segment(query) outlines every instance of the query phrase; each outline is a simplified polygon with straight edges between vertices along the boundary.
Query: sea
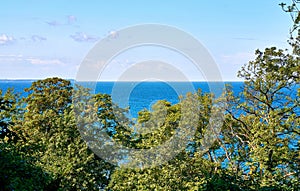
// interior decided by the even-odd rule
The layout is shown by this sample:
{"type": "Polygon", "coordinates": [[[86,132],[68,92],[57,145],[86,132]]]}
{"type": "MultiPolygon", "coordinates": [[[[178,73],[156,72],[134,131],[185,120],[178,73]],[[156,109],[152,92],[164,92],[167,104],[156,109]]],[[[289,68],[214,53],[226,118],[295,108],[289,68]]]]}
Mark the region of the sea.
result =
{"type": "MultiPolygon", "coordinates": [[[[160,81],[124,82],[114,82],[104,81],[102,82],[96,82],[92,89],[92,93],[103,93],[111,95],[113,102],[117,104],[123,108],[129,108],[129,113],[131,117],[136,118],[139,111],[146,109],[151,111],[152,105],[159,100],[165,100],[171,103],[171,104],[175,104],[179,102],[179,96],[185,96],[189,92],[195,93],[200,90],[204,93],[208,93],[212,92],[216,95],[220,95],[225,85],[231,85],[234,94],[238,95],[242,91],[244,83],[242,82],[164,82],[160,81]]],[[[3,94],[7,89],[12,88],[15,93],[19,93],[23,97],[27,96],[27,92],[24,91],[25,88],[29,88],[34,80],[0,80],[0,88],[3,94]]],[[[73,80],[70,80],[74,86],[77,83],[73,80]]]]}
{"type": "MultiPolygon", "coordinates": [[[[179,103],[179,96],[183,96],[189,92],[195,92],[200,90],[204,93],[213,93],[218,96],[222,93],[222,89],[226,85],[231,85],[234,95],[238,96],[243,90],[244,82],[150,82],[146,81],[142,82],[106,82],[97,82],[90,86],[92,93],[103,93],[111,95],[113,101],[123,108],[129,107],[129,115],[126,117],[131,117],[132,119],[137,118],[138,112],[144,109],[151,110],[152,105],[159,100],[165,100],[173,104],[179,103]]],[[[9,88],[13,88],[15,93],[19,93],[23,97],[28,95],[23,89],[30,87],[35,80],[0,80],[0,91],[1,89],[3,94],[9,88]]],[[[292,140],[289,146],[291,148],[297,148],[295,145],[300,138],[300,136],[292,140]]],[[[297,99],[296,94],[298,86],[292,91],[293,93],[292,99],[297,99]]],[[[220,155],[224,154],[224,150],[221,148],[216,151],[220,155]]],[[[222,163],[222,167],[226,167],[228,164],[226,160],[222,163]]],[[[76,82],[71,80],[71,81],[75,88],[76,82]]],[[[79,85],[87,85],[83,83],[79,85]]]]}

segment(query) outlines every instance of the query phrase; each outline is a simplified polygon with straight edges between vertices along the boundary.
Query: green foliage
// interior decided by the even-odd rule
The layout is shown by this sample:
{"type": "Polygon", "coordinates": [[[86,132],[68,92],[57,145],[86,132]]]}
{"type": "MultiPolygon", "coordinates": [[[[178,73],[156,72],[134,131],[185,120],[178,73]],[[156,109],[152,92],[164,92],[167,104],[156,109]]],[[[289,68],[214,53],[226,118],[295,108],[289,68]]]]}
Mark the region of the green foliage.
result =
{"type": "MultiPolygon", "coordinates": [[[[228,86],[225,100],[218,100],[221,102],[225,101],[228,105],[224,124],[221,135],[210,149],[203,154],[197,152],[203,142],[203,134],[206,130],[206,126],[209,120],[212,102],[211,95],[199,96],[201,112],[195,138],[187,147],[187,149],[168,162],[152,168],[140,169],[132,169],[118,168],[114,172],[107,190],[295,190],[300,190],[300,157],[299,153],[300,135],[300,100],[299,73],[300,69],[299,54],[299,35],[296,35],[295,41],[290,43],[294,51],[293,55],[273,47],[265,49],[265,51],[256,50],[256,59],[248,63],[239,71],[238,76],[245,80],[243,92],[237,98],[228,86]]],[[[146,110],[139,112],[138,127],[152,129],[149,133],[139,134],[139,138],[135,145],[138,148],[150,148],[159,145],[169,139],[173,131],[177,128],[180,117],[180,104],[172,106],[163,102],[167,108],[167,112],[163,111],[159,104],[151,112],[146,110]],[[165,117],[162,123],[160,118],[165,117]]],[[[297,28],[299,23],[298,18],[294,23],[297,28]]]]}
{"type": "Polygon", "coordinates": [[[152,111],[142,110],[139,114],[136,125],[132,124],[125,116],[127,110],[119,108],[113,104],[110,96],[103,94],[91,95],[82,86],[74,90],[68,81],[56,78],[42,80],[36,82],[27,90],[30,94],[22,101],[18,101],[17,97],[10,92],[1,97],[1,114],[2,126],[6,128],[8,133],[1,133],[0,168],[1,190],[25,190],[98,190],[106,187],[107,190],[297,190],[299,186],[299,80],[296,72],[299,67],[298,57],[286,54],[281,50],[270,48],[263,52],[257,51],[257,58],[244,67],[238,74],[246,80],[244,90],[239,97],[233,96],[233,92],[228,89],[225,100],[229,105],[223,129],[221,135],[213,145],[206,151],[201,150],[205,143],[203,139],[210,118],[213,100],[213,95],[199,92],[195,95],[189,94],[177,104],[173,105],[166,101],[160,101],[153,105],[152,111]],[[160,165],[149,168],[134,169],[118,168],[114,170],[113,166],[102,160],[91,151],[81,137],[89,143],[98,140],[97,134],[93,133],[102,129],[116,142],[134,149],[148,149],[162,144],[170,139],[181,125],[185,124],[181,111],[183,107],[194,108],[196,103],[193,97],[198,101],[197,110],[192,110],[187,114],[198,120],[195,135],[189,140],[185,150],[181,151],[171,161],[159,161],[160,165]],[[290,90],[296,90],[292,95],[290,90]]]}
{"type": "MultiPolygon", "coordinates": [[[[31,181],[35,179],[37,182],[32,185],[34,189],[53,190],[98,190],[108,184],[108,175],[112,168],[112,166],[100,159],[90,150],[82,139],[78,130],[72,102],[72,94],[73,89],[69,81],[57,78],[48,78],[50,79],[41,80],[34,82],[31,87],[26,90],[29,94],[18,104],[25,106],[21,116],[17,115],[12,119],[13,124],[9,128],[16,136],[12,138],[6,137],[3,144],[4,150],[0,153],[4,156],[2,161],[11,158],[15,158],[11,161],[16,167],[21,166],[14,173],[18,174],[18,170],[23,173],[24,169],[29,169],[32,174],[25,173],[15,177],[13,174],[4,175],[9,177],[3,185],[8,186],[12,189],[19,189],[24,176],[31,181]]],[[[8,169],[13,167],[7,161],[3,171],[12,172],[8,169]]]]}
{"type": "MultiPolygon", "coordinates": [[[[126,117],[127,109],[120,108],[112,102],[111,96],[104,94],[91,95],[88,89],[78,86],[74,89],[69,81],[58,78],[50,78],[34,82],[31,87],[25,90],[29,95],[21,100],[11,89],[4,94],[0,90],[0,190],[149,190],[281,190],[296,191],[300,189],[300,66],[300,31],[299,27],[300,15],[295,2],[284,10],[292,14],[293,22],[290,43],[293,50],[292,54],[274,47],[256,51],[256,58],[240,69],[238,76],[245,81],[242,93],[236,97],[229,86],[222,99],[214,100],[213,94],[203,94],[200,89],[197,94],[189,94],[185,97],[181,97],[180,103],[173,105],[163,99],[152,106],[152,111],[141,110],[135,123],[126,117]],[[159,153],[152,158],[156,163],[143,166],[144,162],[139,154],[132,156],[123,156],[131,165],[142,168],[133,168],[115,167],[97,156],[90,149],[94,149],[106,156],[110,153],[108,142],[99,132],[105,133],[114,142],[132,149],[152,149],[170,140],[182,127],[187,127],[195,120],[195,134],[191,137],[185,129],[180,133],[189,137],[188,141],[183,150],[176,151],[161,149],[167,153],[159,153]],[[209,127],[213,103],[227,105],[225,119],[220,136],[213,142],[207,142],[214,134],[209,127]],[[205,150],[206,144],[213,144],[205,150]],[[211,135],[207,139],[206,134],[211,135]]],[[[175,144],[180,144],[180,138],[175,144]]]]}
{"type": "Polygon", "coordinates": [[[0,138],[2,138],[2,139],[6,137],[9,138],[13,138],[14,134],[10,131],[9,126],[13,124],[13,119],[19,110],[17,107],[16,103],[18,98],[18,96],[13,94],[13,90],[9,89],[4,95],[1,94],[3,94],[1,90],[0,91],[0,138]]]}
{"type": "Polygon", "coordinates": [[[31,157],[27,157],[21,154],[16,146],[13,141],[16,139],[16,134],[10,128],[15,124],[13,123],[16,119],[16,116],[19,114],[20,110],[17,106],[18,96],[13,94],[13,90],[9,90],[3,95],[0,90],[0,129],[1,127],[0,136],[0,190],[39,190],[43,189],[43,185],[47,184],[50,179],[50,177],[42,171],[42,169],[33,165],[29,162],[31,157]]]}
{"type": "Polygon", "coordinates": [[[237,169],[237,173],[241,174],[242,181],[247,181],[251,189],[266,189],[297,190],[299,187],[299,149],[300,133],[299,128],[300,124],[299,115],[299,75],[298,71],[300,71],[299,58],[285,53],[281,50],[274,48],[267,48],[264,52],[256,51],[257,58],[245,66],[241,69],[238,75],[246,80],[243,91],[239,98],[234,97],[232,92],[228,93],[227,99],[231,106],[228,110],[228,120],[225,125],[224,136],[225,142],[230,142],[230,138],[234,144],[229,144],[223,147],[226,151],[231,168],[237,169]]]}
{"type": "Polygon", "coordinates": [[[112,176],[109,187],[108,188],[112,190],[197,190],[202,187],[204,183],[206,183],[205,177],[206,165],[198,160],[194,160],[185,154],[182,154],[166,164],[152,168],[144,169],[117,169],[112,176]]]}
{"type": "MultiPolygon", "coordinates": [[[[180,103],[173,105],[166,101],[159,101],[153,105],[152,112],[145,110],[139,112],[137,128],[137,133],[133,133],[129,142],[134,141],[134,148],[139,149],[149,149],[160,145],[169,140],[180,126],[185,124],[182,114],[183,103],[191,109],[195,107],[196,103],[191,97],[196,97],[199,103],[197,113],[192,109],[188,115],[193,116],[192,112],[199,116],[195,118],[198,120],[195,137],[191,139],[186,146],[186,149],[182,151],[170,161],[155,161],[161,164],[150,168],[133,169],[127,168],[119,168],[115,170],[111,178],[110,185],[106,188],[109,190],[209,190],[225,188],[220,186],[222,180],[216,174],[221,166],[201,156],[201,150],[202,142],[200,141],[207,126],[211,108],[212,98],[211,94],[202,94],[200,90],[197,95],[188,94],[185,99],[182,99],[180,103]],[[190,103],[194,105],[189,107],[190,103]]],[[[225,187],[229,189],[234,185],[229,184],[225,187]]]]}
{"type": "Polygon", "coordinates": [[[280,5],[285,12],[289,13],[292,19],[293,23],[293,24],[290,30],[290,37],[289,42],[292,47],[295,54],[299,56],[300,54],[300,18],[299,5],[299,1],[295,0],[292,0],[292,4],[288,5],[284,4],[286,3],[281,3],[280,5]]]}
{"type": "Polygon", "coordinates": [[[13,145],[6,142],[1,141],[0,146],[0,190],[43,190],[45,185],[49,183],[51,179],[48,173],[47,174],[40,168],[31,164],[29,159],[18,152],[18,148],[13,145]]]}

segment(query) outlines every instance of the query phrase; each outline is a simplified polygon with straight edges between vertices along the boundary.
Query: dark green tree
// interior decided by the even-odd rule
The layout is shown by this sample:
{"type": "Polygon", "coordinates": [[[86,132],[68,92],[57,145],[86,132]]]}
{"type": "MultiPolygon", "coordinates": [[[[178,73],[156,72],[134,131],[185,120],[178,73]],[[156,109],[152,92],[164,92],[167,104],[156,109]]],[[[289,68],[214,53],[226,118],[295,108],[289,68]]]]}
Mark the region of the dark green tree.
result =
{"type": "Polygon", "coordinates": [[[44,185],[44,190],[98,190],[103,187],[108,183],[109,173],[111,166],[98,157],[90,150],[85,142],[81,137],[77,127],[77,122],[75,118],[74,107],[72,103],[72,95],[76,96],[79,92],[74,91],[70,81],[57,78],[50,78],[43,80],[39,80],[33,83],[31,87],[26,89],[28,96],[24,98],[24,105],[25,105],[23,118],[19,119],[11,129],[17,134],[18,138],[16,145],[23,156],[31,157],[30,165],[31,164],[41,169],[51,177],[50,181],[44,185]]]}
{"type": "Polygon", "coordinates": [[[33,165],[29,162],[31,157],[27,157],[21,154],[18,148],[15,144],[15,140],[17,139],[16,135],[11,129],[16,119],[21,113],[21,109],[17,105],[18,99],[18,95],[13,94],[13,91],[9,89],[3,96],[1,89],[0,92],[0,129],[1,127],[0,136],[0,190],[41,190],[44,184],[46,184],[50,177],[45,174],[42,169],[33,165]]]}

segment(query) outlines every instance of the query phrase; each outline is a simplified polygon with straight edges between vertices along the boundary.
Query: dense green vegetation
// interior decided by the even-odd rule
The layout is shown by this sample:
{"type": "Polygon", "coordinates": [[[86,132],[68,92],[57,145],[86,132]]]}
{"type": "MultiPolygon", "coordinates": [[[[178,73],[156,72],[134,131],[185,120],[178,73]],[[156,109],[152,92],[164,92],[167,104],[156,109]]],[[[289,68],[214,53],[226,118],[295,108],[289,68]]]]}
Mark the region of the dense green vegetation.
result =
{"type": "MultiPolygon", "coordinates": [[[[203,151],[203,136],[206,132],[211,114],[213,95],[205,94],[200,91],[196,95],[189,94],[182,98],[180,103],[173,105],[166,101],[160,101],[154,105],[152,112],[144,110],[139,113],[137,125],[151,130],[138,134],[132,129],[129,121],[125,119],[123,114],[126,110],[118,108],[113,110],[114,105],[109,95],[102,94],[90,95],[81,87],[72,87],[69,81],[57,78],[50,78],[34,82],[30,88],[26,89],[28,96],[21,98],[10,90],[5,93],[0,91],[0,190],[160,190],[288,190],[295,191],[300,190],[300,56],[299,52],[300,46],[300,15],[297,11],[290,41],[293,52],[289,53],[274,47],[256,51],[256,59],[243,66],[237,75],[246,82],[243,91],[240,96],[235,96],[229,86],[223,98],[216,101],[227,103],[225,119],[220,135],[209,149],[203,151]],[[198,114],[191,111],[190,115],[198,120],[195,135],[181,152],[171,160],[149,168],[120,168],[109,163],[94,154],[83,139],[96,139],[86,132],[81,130],[89,122],[95,120],[101,121],[101,127],[112,138],[117,142],[134,149],[147,149],[161,144],[172,137],[182,121],[181,110],[184,104],[194,106],[194,98],[198,101],[197,108],[198,114]],[[80,103],[75,104],[71,101],[85,97],[94,103],[92,108],[80,103]],[[94,110],[95,115],[75,115],[79,108],[85,110],[87,114],[94,110]],[[166,108],[165,119],[161,120],[162,108],[166,108]],[[123,121],[116,120],[116,113],[122,117],[123,121]]],[[[287,11],[294,11],[291,6],[287,11]]]]}

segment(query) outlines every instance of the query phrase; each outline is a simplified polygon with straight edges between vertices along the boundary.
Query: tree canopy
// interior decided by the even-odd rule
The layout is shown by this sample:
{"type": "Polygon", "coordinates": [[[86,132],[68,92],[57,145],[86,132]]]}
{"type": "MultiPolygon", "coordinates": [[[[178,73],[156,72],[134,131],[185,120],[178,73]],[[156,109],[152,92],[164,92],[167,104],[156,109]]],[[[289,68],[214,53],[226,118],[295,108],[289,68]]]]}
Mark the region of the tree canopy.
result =
{"type": "Polygon", "coordinates": [[[33,82],[30,88],[25,89],[27,96],[21,97],[10,89],[5,93],[0,90],[0,190],[196,190],[279,190],[296,191],[300,190],[300,50],[300,14],[295,0],[292,5],[281,4],[284,10],[292,15],[293,23],[290,33],[291,37],[288,42],[291,46],[292,52],[273,47],[255,51],[255,59],[244,65],[237,74],[244,82],[241,93],[235,96],[231,86],[227,86],[222,98],[216,100],[213,94],[200,91],[194,94],[189,93],[181,97],[179,103],[173,104],[163,99],[154,104],[151,111],[145,109],[139,112],[135,125],[126,116],[127,109],[119,108],[112,100],[111,96],[106,94],[90,94],[88,89],[80,86],[74,87],[70,81],[55,77],[33,82]],[[108,163],[103,157],[107,142],[100,137],[99,131],[106,133],[110,139],[119,144],[135,150],[151,149],[163,144],[172,138],[183,127],[187,127],[193,120],[194,135],[190,137],[184,129],[181,134],[187,134],[188,139],[182,150],[172,152],[163,147],[161,151],[168,151],[163,154],[146,156],[157,161],[146,166],[139,153],[133,156],[125,155],[122,160],[133,164],[124,166],[108,163]],[[214,102],[226,107],[224,121],[221,131],[209,148],[205,149],[205,134],[214,134],[209,127],[214,102]]]}

